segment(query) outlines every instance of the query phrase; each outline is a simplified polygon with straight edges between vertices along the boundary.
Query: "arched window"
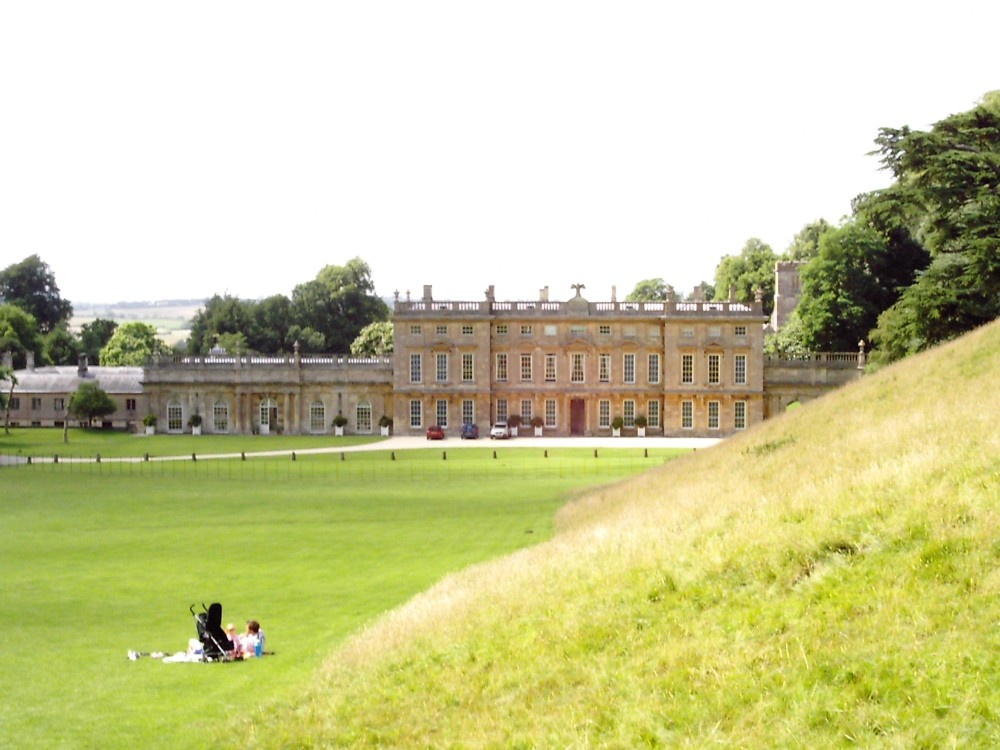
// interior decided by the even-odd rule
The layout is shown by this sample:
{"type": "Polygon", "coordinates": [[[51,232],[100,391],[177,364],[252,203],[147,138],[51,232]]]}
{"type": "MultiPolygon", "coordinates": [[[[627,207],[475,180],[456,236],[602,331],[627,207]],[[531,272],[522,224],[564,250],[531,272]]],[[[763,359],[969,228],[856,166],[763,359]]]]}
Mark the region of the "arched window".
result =
{"type": "Polygon", "coordinates": [[[322,401],[316,400],[310,405],[309,416],[310,432],[319,434],[326,432],[326,427],[325,406],[322,401]]]}
{"type": "Polygon", "coordinates": [[[224,401],[216,401],[213,407],[213,431],[217,433],[229,433],[229,409],[228,404],[224,401]]]}
{"type": "Polygon", "coordinates": [[[168,432],[179,432],[183,431],[183,412],[181,404],[178,400],[172,400],[167,405],[167,428],[168,432]]]}

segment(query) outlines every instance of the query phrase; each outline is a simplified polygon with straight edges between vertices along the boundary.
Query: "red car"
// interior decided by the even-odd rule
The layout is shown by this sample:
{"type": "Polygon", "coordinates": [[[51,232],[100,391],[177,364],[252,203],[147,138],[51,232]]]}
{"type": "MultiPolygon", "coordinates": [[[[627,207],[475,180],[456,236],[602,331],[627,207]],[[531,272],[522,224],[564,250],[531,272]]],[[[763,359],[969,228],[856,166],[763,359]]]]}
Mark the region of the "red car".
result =
{"type": "Polygon", "coordinates": [[[442,440],[445,438],[444,429],[439,425],[434,425],[428,426],[426,433],[426,440],[442,440]]]}

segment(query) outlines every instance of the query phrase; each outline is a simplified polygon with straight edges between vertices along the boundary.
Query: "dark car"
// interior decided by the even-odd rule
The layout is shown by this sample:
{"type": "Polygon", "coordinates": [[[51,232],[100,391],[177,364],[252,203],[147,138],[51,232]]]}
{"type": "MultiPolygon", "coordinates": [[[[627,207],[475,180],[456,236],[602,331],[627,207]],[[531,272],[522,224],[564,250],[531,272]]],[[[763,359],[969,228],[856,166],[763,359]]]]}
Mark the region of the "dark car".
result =
{"type": "Polygon", "coordinates": [[[434,425],[428,426],[426,433],[426,440],[442,440],[445,438],[444,429],[439,425],[434,425]]]}
{"type": "Polygon", "coordinates": [[[479,435],[478,425],[471,423],[466,423],[462,425],[461,434],[461,439],[478,439],[479,435]]]}

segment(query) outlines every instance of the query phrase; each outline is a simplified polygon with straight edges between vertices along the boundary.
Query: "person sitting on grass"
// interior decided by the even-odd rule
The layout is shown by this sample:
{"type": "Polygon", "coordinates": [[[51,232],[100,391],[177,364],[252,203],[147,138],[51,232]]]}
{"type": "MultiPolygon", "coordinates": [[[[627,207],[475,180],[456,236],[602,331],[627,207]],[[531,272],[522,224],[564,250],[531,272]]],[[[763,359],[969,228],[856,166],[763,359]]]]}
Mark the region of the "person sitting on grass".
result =
{"type": "Polygon", "coordinates": [[[242,658],[242,654],[241,639],[240,635],[236,633],[235,625],[233,623],[229,623],[226,628],[226,635],[233,645],[233,649],[230,653],[232,658],[238,659],[242,658]]]}
{"type": "Polygon", "coordinates": [[[256,655],[262,655],[264,651],[265,639],[264,633],[260,628],[259,622],[255,620],[247,620],[247,631],[240,638],[240,650],[244,658],[252,657],[256,655]]]}

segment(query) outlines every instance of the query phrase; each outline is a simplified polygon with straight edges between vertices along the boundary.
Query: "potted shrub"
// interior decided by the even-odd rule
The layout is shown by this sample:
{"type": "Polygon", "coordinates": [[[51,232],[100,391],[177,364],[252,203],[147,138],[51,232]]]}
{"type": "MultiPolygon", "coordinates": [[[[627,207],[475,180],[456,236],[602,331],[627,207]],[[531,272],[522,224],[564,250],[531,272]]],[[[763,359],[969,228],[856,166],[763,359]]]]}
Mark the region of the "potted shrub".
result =
{"type": "Polygon", "coordinates": [[[645,429],[647,425],[647,418],[643,415],[637,415],[634,420],[634,424],[637,429],[637,433],[638,437],[645,437],[645,429]]]}
{"type": "Polygon", "coordinates": [[[335,436],[344,436],[344,427],[348,421],[346,417],[342,413],[338,413],[336,417],[333,420],[333,424],[335,428],[335,436]]]}
{"type": "Polygon", "coordinates": [[[393,423],[393,419],[383,414],[379,421],[380,430],[382,436],[389,436],[393,423]]]}
{"type": "Polygon", "coordinates": [[[157,421],[157,415],[150,413],[143,417],[142,422],[145,427],[145,434],[150,435],[155,434],[155,428],[157,421]]]}
{"type": "Polygon", "coordinates": [[[522,422],[521,415],[516,414],[508,416],[507,423],[510,429],[511,435],[512,437],[516,437],[518,434],[518,428],[522,422]]]}
{"type": "Polygon", "coordinates": [[[621,430],[624,425],[624,421],[622,417],[617,416],[612,419],[612,431],[613,437],[620,437],[621,433],[621,430]]]}
{"type": "Polygon", "coordinates": [[[537,437],[541,437],[543,434],[544,421],[542,417],[536,415],[532,418],[530,423],[534,430],[534,435],[537,437]]]}
{"type": "Polygon", "coordinates": [[[188,425],[191,429],[193,435],[201,435],[202,416],[196,412],[191,414],[188,420],[188,425]]]}

